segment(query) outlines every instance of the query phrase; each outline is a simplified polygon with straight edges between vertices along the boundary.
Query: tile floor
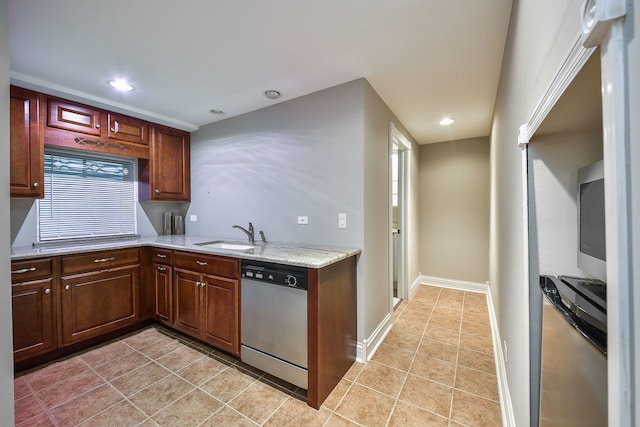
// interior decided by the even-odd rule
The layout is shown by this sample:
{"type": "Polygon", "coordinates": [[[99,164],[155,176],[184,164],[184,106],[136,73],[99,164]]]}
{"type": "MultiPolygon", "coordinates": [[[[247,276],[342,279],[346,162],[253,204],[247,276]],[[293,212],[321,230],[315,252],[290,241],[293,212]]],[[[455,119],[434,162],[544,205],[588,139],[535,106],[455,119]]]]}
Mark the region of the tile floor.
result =
{"type": "Polygon", "coordinates": [[[148,328],[78,355],[16,377],[15,384],[16,426],[258,426],[500,426],[501,419],[489,319],[484,295],[422,285],[410,303],[402,302],[395,311],[396,321],[391,331],[370,362],[366,364],[355,363],[317,412],[303,403],[304,391],[253,369],[223,354],[163,327],[148,328]]]}

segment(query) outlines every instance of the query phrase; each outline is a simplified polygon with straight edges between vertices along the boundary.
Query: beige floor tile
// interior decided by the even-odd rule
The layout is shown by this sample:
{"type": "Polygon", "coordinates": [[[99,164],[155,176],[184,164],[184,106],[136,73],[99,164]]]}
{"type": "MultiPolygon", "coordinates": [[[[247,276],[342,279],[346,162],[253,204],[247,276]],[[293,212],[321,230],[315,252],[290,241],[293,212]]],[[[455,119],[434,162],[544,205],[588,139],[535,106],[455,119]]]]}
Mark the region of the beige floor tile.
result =
{"type": "Polygon", "coordinates": [[[194,389],[194,387],[182,379],[173,374],[130,397],[130,400],[147,414],[151,416],[194,389]]]}
{"type": "Polygon", "coordinates": [[[395,399],[368,388],[355,384],[351,388],[338,407],[335,412],[344,417],[366,426],[385,426],[395,403],[395,399]]]}
{"type": "Polygon", "coordinates": [[[350,387],[354,383],[343,378],[344,379],[340,380],[336,386],[322,404],[321,407],[332,411],[335,410],[338,405],[346,394],[350,387]]]}
{"type": "Polygon", "coordinates": [[[454,421],[465,425],[483,427],[493,427],[501,425],[501,413],[499,403],[457,390],[454,393],[451,418],[454,421]]]}
{"type": "Polygon", "coordinates": [[[411,374],[417,376],[449,386],[453,387],[456,370],[456,364],[438,359],[418,354],[415,358],[409,372],[411,374]]]}
{"type": "Polygon", "coordinates": [[[483,304],[486,308],[486,296],[484,293],[474,292],[465,292],[464,294],[465,302],[473,303],[478,304],[483,304]]]}
{"type": "Polygon", "coordinates": [[[410,320],[400,318],[394,322],[393,330],[398,330],[405,333],[410,334],[416,335],[420,337],[422,336],[426,327],[426,324],[421,322],[414,322],[410,320]]]}
{"type": "Polygon", "coordinates": [[[137,425],[146,419],[146,415],[132,405],[128,401],[123,400],[80,424],[79,427],[132,427],[137,425]]]}
{"type": "Polygon", "coordinates": [[[171,404],[152,417],[161,426],[166,426],[170,427],[182,425],[197,426],[216,412],[223,406],[223,403],[212,397],[197,388],[171,404]]]}
{"type": "Polygon", "coordinates": [[[241,370],[236,367],[229,367],[200,386],[200,388],[219,400],[226,403],[230,401],[256,381],[255,377],[246,372],[241,370]]]}
{"type": "Polygon", "coordinates": [[[484,315],[488,315],[488,311],[486,303],[479,303],[481,304],[470,302],[465,302],[463,305],[463,310],[464,312],[469,314],[484,315]]]}
{"type": "Polygon", "coordinates": [[[195,385],[200,385],[230,366],[228,364],[210,356],[205,356],[188,365],[176,372],[181,377],[195,385]]]}
{"type": "Polygon", "coordinates": [[[14,409],[15,419],[15,423],[18,424],[23,422],[37,415],[44,413],[45,409],[39,401],[33,394],[23,398],[15,401],[14,409]]]}
{"type": "Polygon", "coordinates": [[[155,360],[156,362],[168,369],[175,372],[204,357],[204,354],[192,348],[185,346],[183,346],[155,360]]]}
{"type": "Polygon", "coordinates": [[[491,400],[498,401],[499,397],[497,385],[497,379],[496,375],[491,374],[459,366],[456,374],[455,387],[457,389],[477,395],[491,400]]]}
{"type": "Polygon", "coordinates": [[[53,385],[44,389],[40,390],[36,393],[38,397],[47,408],[52,408],[101,385],[106,382],[92,371],[87,370],[79,373],[53,385]]]}
{"type": "Polygon", "coordinates": [[[407,373],[385,365],[380,364],[374,361],[370,361],[357,378],[356,383],[368,387],[392,397],[397,398],[404,383],[407,373]]]}
{"type": "Polygon", "coordinates": [[[134,349],[138,350],[163,340],[167,339],[166,335],[162,334],[154,328],[147,328],[121,340],[121,341],[134,349]]]}
{"type": "Polygon", "coordinates": [[[146,420],[136,426],[137,427],[159,427],[157,423],[150,418],[147,418],[146,420]]]}
{"type": "Polygon", "coordinates": [[[446,418],[404,402],[398,401],[391,416],[388,426],[391,427],[422,427],[426,426],[433,427],[448,427],[448,419],[446,418]]]}
{"type": "Polygon", "coordinates": [[[245,390],[228,403],[229,406],[251,419],[256,423],[261,424],[267,420],[284,402],[290,395],[266,385],[258,381],[256,381],[245,390]]]}
{"type": "Polygon", "coordinates": [[[111,383],[115,388],[128,397],[158,381],[170,375],[172,373],[154,362],[150,362],[115,379],[111,383]]]}
{"type": "Polygon", "coordinates": [[[422,337],[417,335],[403,332],[398,329],[394,327],[387,335],[384,340],[385,344],[394,346],[408,350],[414,352],[416,351],[422,337]]]}
{"type": "Polygon", "coordinates": [[[492,339],[472,334],[468,334],[463,331],[460,337],[460,347],[469,349],[490,354],[493,354],[493,343],[492,339]]]}
{"type": "Polygon", "coordinates": [[[331,411],[323,408],[316,410],[307,405],[308,404],[290,396],[276,411],[267,421],[263,426],[276,427],[297,427],[301,426],[310,427],[322,427],[331,414],[331,411]]]}
{"type": "Polygon", "coordinates": [[[379,347],[375,354],[373,356],[371,360],[380,363],[406,372],[409,370],[415,353],[407,350],[392,346],[383,343],[379,347]]]}
{"type": "Polygon", "coordinates": [[[19,424],[16,424],[16,427],[56,427],[54,423],[46,413],[42,413],[30,418],[19,424]]]}
{"type": "Polygon", "coordinates": [[[342,378],[352,381],[354,381],[366,365],[364,363],[354,362],[349,369],[342,378]]]}
{"type": "Polygon", "coordinates": [[[485,338],[491,338],[491,327],[487,324],[480,323],[464,322],[463,320],[462,326],[462,330],[466,333],[476,335],[485,338]]]}
{"type": "Polygon", "coordinates": [[[154,360],[160,358],[173,351],[174,351],[183,346],[177,339],[169,337],[165,339],[153,344],[143,348],[139,350],[141,353],[154,360]]]}
{"type": "Polygon", "coordinates": [[[29,386],[25,378],[23,377],[19,377],[14,379],[14,400],[18,400],[31,394],[32,394],[31,388],[29,386]]]}
{"type": "Polygon", "coordinates": [[[438,341],[431,340],[424,337],[418,348],[417,353],[449,362],[456,363],[458,352],[458,348],[456,345],[452,345],[438,341]]]}
{"type": "Polygon", "coordinates": [[[131,348],[119,341],[116,341],[111,343],[90,351],[79,356],[86,364],[94,368],[95,368],[134,351],[131,348]]]}
{"type": "Polygon", "coordinates": [[[113,360],[96,368],[95,367],[96,372],[108,381],[110,381],[142,366],[150,362],[150,359],[140,353],[132,352],[113,360]]]}
{"type": "Polygon", "coordinates": [[[110,385],[105,384],[50,410],[51,414],[59,426],[74,426],[112,406],[123,399],[121,395],[110,385]]]}
{"type": "Polygon", "coordinates": [[[221,410],[219,411],[204,422],[200,427],[219,427],[223,426],[244,427],[254,427],[259,425],[256,423],[234,410],[226,406],[221,410]]]}
{"type": "Polygon", "coordinates": [[[431,300],[427,299],[422,299],[422,300],[414,298],[409,302],[405,308],[409,308],[413,310],[421,310],[426,315],[430,315],[436,303],[437,297],[435,297],[431,300]]]}
{"type": "Polygon", "coordinates": [[[452,289],[443,288],[440,293],[440,299],[443,300],[447,300],[458,301],[462,302],[464,298],[465,294],[465,292],[463,291],[452,289]]]}
{"type": "Polygon", "coordinates": [[[458,362],[459,365],[492,374],[496,374],[496,369],[494,356],[489,354],[463,348],[461,348],[459,353],[458,362]]]}
{"type": "Polygon", "coordinates": [[[424,337],[428,339],[438,341],[457,346],[459,343],[459,339],[460,331],[456,330],[447,329],[435,326],[428,325],[425,332],[424,337]]]}
{"type": "Polygon", "coordinates": [[[452,394],[453,388],[415,376],[409,375],[401,392],[399,399],[406,402],[448,418],[450,410],[452,394]]]}
{"type": "Polygon", "coordinates": [[[24,377],[31,387],[35,391],[48,387],[69,377],[89,369],[87,365],[81,360],[77,358],[72,358],[48,366],[28,374],[24,377]]]}
{"type": "MultiPolygon", "coordinates": [[[[428,326],[434,326],[440,328],[456,331],[460,331],[461,321],[460,316],[449,316],[445,314],[437,313],[433,313],[429,321],[428,326]]],[[[454,311],[450,313],[455,313],[454,311]]]]}
{"type": "Polygon", "coordinates": [[[415,308],[412,306],[408,306],[402,313],[398,318],[416,323],[426,324],[428,321],[430,316],[430,312],[427,312],[421,308],[415,308]]]}
{"type": "Polygon", "coordinates": [[[444,299],[443,300],[441,296],[436,303],[434,308],[433,313],[443,312],[456,312],[461,314],[463,309],[463,302],[461,301],[449,299],[444,299]]]}
{"type": "Polygon", "coordinates": [[[325,424],[325,427],[347,427],[360,426],[360,424],[356,424],[356,423],[341,416],[334,413],[329,417],[329,418],[325,424]]]}

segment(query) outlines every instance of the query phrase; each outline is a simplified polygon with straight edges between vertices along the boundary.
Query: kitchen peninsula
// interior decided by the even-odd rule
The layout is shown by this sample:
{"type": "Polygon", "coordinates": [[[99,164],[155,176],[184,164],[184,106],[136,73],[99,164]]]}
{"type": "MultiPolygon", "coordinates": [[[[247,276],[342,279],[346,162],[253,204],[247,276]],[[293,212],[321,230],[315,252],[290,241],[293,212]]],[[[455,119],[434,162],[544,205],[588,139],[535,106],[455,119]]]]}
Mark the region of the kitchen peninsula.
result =
{"type": "Polygon", "coordinates": [[[240,347],[240,265],[244,259],[305,268],[308,275],[307,309],[308,387],[307,399],[310,406],[317,409],[356,359],[356,266],[359,249],[298,245],[279,243],[257,243],[247,250],[243,244],[205,236],[159,236],[147,238],[114,239],[65,245],[47,245],[39,247],[15,248],[11,252],[14,335],[14,355],[17,369],[22,369],[57,358],[114,337],[155,321],[188,334],[238,358],[240,347]],[[217,245],[210,242],[226,242],[217,245]]]}

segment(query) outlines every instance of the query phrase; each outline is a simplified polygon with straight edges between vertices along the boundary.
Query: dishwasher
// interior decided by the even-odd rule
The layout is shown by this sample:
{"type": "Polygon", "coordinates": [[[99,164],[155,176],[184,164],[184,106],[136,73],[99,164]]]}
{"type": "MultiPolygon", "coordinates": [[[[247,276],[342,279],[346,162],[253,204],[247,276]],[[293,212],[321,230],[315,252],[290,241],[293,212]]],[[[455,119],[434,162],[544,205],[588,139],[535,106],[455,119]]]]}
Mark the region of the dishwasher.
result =
{"type": "Polygon", "coordinates": [[[241,289],[241,360],[247,364],[304,389],[308,389],[307,322],[307,268],[252,261],[243,261],[241,268],[242,278],[241,289]]]}

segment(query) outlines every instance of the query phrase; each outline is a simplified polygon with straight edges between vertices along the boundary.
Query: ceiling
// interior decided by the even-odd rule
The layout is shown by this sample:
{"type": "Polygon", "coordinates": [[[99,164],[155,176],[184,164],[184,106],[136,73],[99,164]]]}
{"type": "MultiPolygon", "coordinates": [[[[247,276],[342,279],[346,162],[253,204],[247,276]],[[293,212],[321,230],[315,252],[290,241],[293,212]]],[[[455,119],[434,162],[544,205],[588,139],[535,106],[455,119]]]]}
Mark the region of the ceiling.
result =
{"type": "Polygon", "coordinates": [[[15,84],[191,131],[198,127],[363,77],[367,79],[415,140],[422,144],[489,135],[512,0],[455,1],[447,0],[238,0],[234,1],[212,0],[112,0],[99,2],[71,0],[9,0],[11,82],[15,84]],[[129,93],[115,92],[105,81],[117,77],[128,78],[137,89],[129,93]],[[278,89],[283,96],[276,101],[265,98],[264,90],[278,89]],[[447,128],[437,124],[446,115],[457,121],[447,128]],[[224,110],[225,116],[212,115],[211,109],[224,110]]]}

